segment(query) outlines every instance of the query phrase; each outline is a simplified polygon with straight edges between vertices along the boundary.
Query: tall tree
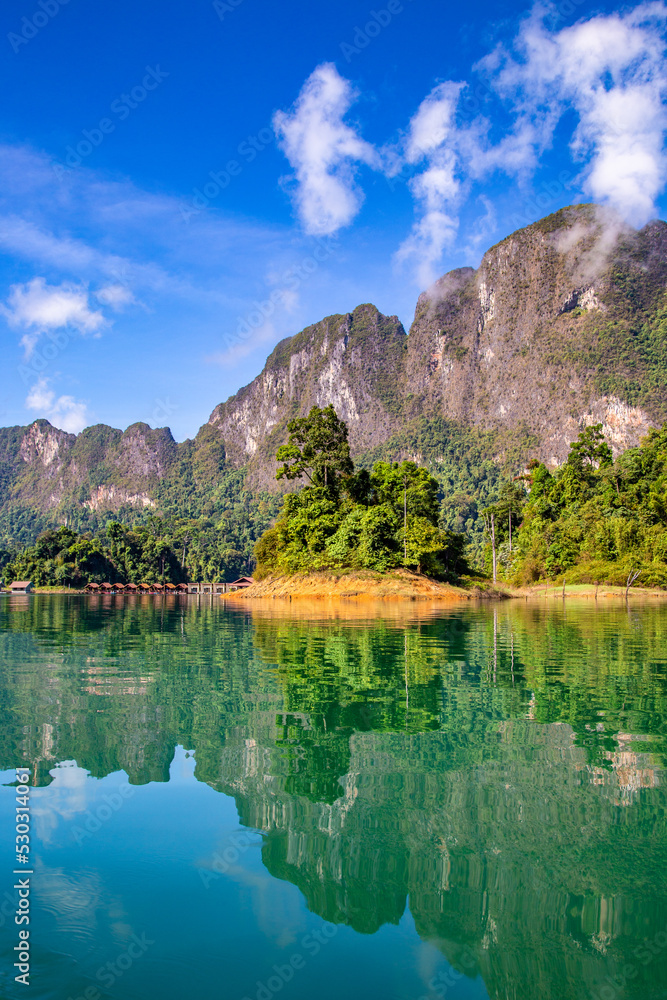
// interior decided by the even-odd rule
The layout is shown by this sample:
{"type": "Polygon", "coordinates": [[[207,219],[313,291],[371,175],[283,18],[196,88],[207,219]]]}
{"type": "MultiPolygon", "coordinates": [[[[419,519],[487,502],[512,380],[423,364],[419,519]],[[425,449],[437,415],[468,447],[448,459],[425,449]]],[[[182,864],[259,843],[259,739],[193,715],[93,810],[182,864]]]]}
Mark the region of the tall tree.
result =
{"type": "Polygon", "coordinates": [[[396,518],[403,522],[415,516],[426,518],[432,525],[437,525],[439,512],[438,493],[438,483],[425,468],[417,466],[414,462],[407,460],[399,463],[376,462],[370,476],[373,501],[378,504],[386,504],[395,512],[396,518]]]}
{"type": "Polygon", "coordinates": [[[492,505],[482,511],[482,515],[484,519],[485,529],[491,540],[492,552],[492,574],[494,585],[497,581],[497,566],[496,543],[496,518],[498,513],[498,509],[496,505],[492,505]]]}
{"type": "Polygon", "coordinates": [[[527,498],[525,488],[522,482],[514,481],[505,482],[501,489],[498,501],[494,506],[498,517],[503,519],[508,528],[509,550],[512,553],[512,532],[527,498]]]}
{"type": "Polygon", "coordinates": [[[612,452],[604,437],[601,422],[587,427],[578,435],[578,440],[570,445],[570,451],[568,457],[568,464],[582,470],[585,466],[592,468],[604,467],[611,465],[613,459],[612,452]]]}
{"type": "Polygon", "coordinates": [[[333,406],[329,404],[326,408],[313,407],[308,416],[294,419],[288,424],[289,436],[288,443],[280,447],[276,454],[277,461],[283,463],[276,473],[276,478],[299,479],[305,475],[312,485],[335,490],[341,478],[350,476],[354,470],[348,442],[348,433],[346,424],[338,418],[333,406]]]}

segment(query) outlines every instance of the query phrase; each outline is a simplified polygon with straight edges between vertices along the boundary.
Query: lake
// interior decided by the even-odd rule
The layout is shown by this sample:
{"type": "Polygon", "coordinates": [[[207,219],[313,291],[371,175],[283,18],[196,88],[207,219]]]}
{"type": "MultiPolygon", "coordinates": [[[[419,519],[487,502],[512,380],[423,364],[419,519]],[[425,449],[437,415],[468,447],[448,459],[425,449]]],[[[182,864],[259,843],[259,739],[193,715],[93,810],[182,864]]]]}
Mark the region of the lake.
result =
{"type": "Polygon", "coordinates": [[[218,599],[37,596],[0,598],[0,818],[0,997],[214,1000],[438,1000],[551,1000],[667,997],[667,605],[590,601],[511,602],[432,609],[418,604],[329,608],[325,604],[230,607],[218,599]],[[16,767],[30,769],[30,988],[14,981],[18,939],[15,838],[16,767]]]}

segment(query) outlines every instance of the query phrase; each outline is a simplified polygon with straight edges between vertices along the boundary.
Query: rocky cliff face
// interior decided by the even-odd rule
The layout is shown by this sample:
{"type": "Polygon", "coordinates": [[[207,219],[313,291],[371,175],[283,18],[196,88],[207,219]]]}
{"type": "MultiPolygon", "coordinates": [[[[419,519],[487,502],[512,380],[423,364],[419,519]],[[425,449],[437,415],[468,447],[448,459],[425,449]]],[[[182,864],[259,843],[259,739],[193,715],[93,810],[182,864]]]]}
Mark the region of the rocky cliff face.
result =
{"type": "Polygon", "coordinates": [[[245,470],[248,487],[276,490],[274,453],[287,437],[288,420],[330,403],[347,423],[354,456],[384,449],[389,457],[419,457],[409,432],[419,424],[421,441],[433,441],[439,449],[453,432],[485,432],[494,461],[502,463],[513,448],[513,462],[532,454],[556,466],[584,425],[600,422],[615,452],[637,444],[650,427],[667,421],[667,224],[658,221],[635,233],[592,205],[566,208],[508,237],[485,254],[478,269],[464,268],[448,273],[419,298],[408,335],[396,317],[383,316],[373,305],[361,305],[349,314],[332,316],[279,343],[256,379],[214,410],[194,441],[177,445],[168,429],[155,430],[138,423],[122,432],[98,424],[75,437],[38,420],[28,428],[0,428],[0,515],[9,502],[52,512],[74,503],[96,512],[146,509],[165,500],[165,483],[175,484],[175,495],[192,494],[189,483],[204,491],[217,482],[223,470],[245,470]]]}
{"type": "Polygon", "coordinates": [[[505,239],[486,253],[478,270],[464,269],[449,273],[419,299],[408,341],[406,380],[412,391],[411,414],[435,411],[450,419],[490,429],[525,425],[537,440],[540,457],[554,465],[562,460],[584,424],[601,421],[613,447],[618,451],[637,443],[653,423],[661,423],[667,416],[664,397],[624,384],[625,368],[636,367],[632,353],[643,353],[632,341],[638,329],[659,307],[667,286],[667,224],[657,223],[637,233],[624,230],[592,205],[564,210],[505,239]],[[605,383],[615,385],[617,393],[603,391],[605,383]],[[645,405],[629,405],[638,396],[645,405]]]}
{"type": "Polygon", "coordinates": [[[19,458],[28,465],[40,465],[44,469],[50,468],[57,473],[62,467],[77,437],[53,427],[46,420],[36,421],[27,429],[21,440],[19,451],[19,458]]]}
{"type": "Polygon", "coordinates": [[[177,446],[168,428],[154,430],[145,424],[134,424],[124,432],[101,425],[87,428],[79,435],[69,434],[53,427],[47,420],[38,420],[28,427],[0,428],[0,509],[28,507],[43,514],[82,506],[92,511],[103,510],[141,509],[156,507],[152,495],[177,460],[177,446]]]}
{"type": "Polygon", "coordinates": [[[397,318],[383,316],[373,305],[361,305],[350,314],[332,316],[277,345],[260,376],[213,412],[208,422],[222,434],[228,459],[237,466],[248,465],[254,485],[269,486],[275,479],[275,449],[286,440],[288,420],[307,413],[311,407],[333,404],[339,416],[348,424],[352,449],[357,453],[381,443],[398,427],[403,407],[407,340],[404,328],[397,318]]]}
{"type": "Polygon", "coordinates": [[[638,233],[624,228],[594,205],[567,208],[507,238],[485,254],[478,270],[464,268],[448,273],[419,298],[408,337],[395,317],[384,317],[371,305],[362,306],[346,316],[333,316],[278,345],[259,377],[212,413],[209,423],[222,433],[231,462],[248,466],[253,482],[268,486],[273,476],[273,452],[285,439],[288,419],[306,413],[311,406],[332,403],[349,426],[352,449],[358,454],[388,440],[399,429],[420,417],[438,418],[485,430],[506,432],[521,427],[540,457],[554,466],[561,462],[583,425],[600,422],[616,453],[639,442],[651,426],[667,420],[667,394],[651,390],[662,355],[667,363],[666,332],[653,338],[652,350],[642,343],[641,331],[661,310],[667,286],[667,225],[655,222],[638,233]]]}

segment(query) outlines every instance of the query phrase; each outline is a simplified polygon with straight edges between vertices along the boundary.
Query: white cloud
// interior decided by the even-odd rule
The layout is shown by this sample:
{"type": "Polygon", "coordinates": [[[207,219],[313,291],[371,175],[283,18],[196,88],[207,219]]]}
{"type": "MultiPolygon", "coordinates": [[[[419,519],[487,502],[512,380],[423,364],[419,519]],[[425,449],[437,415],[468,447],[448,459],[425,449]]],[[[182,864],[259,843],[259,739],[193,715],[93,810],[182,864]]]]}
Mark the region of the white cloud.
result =
{"type": "Polygon", "coordinates": [[[435,87],[421,105],[411,120],[406,148],[406,159],[413,164],[423,157],[440,149],[450,136],[454,123],[454,115],[463,84],[449,81],[435,87]]]}
{"type": "Polygon", "coordinates": [[[104,314],[90,309],[87,290],[70,283],[63,283],[58,286],[48,285],[43,277],[36,277],[25,284],[18,284],[11,287],[7,304],[0,306],[0,310],[12,327],[22,328],[26,331],[21,340],[28,358],[32,353],[41,332],[68,327],[73,328],[84,334],[97,332],[105,323],[104,314]]]}
{"type": "Polygon", "coordinates": [[[522,183],[527,182],[539,164],[539,154],[551,143],[553,127],[548,114],[541,116],[538,121],[532,121],[526,114],[520,113],[511,127],[498,142],[494,143],[490,137],[492,122],[481,115],[467,127],[458,129],[456,133],[456,143],[460,158],[469,177],[478,180],[498,169],[511,177],[515,177],[522,183]]]}
{"type": "Polygon", "coordinates": [[[0,143],[0,252],[30,263],[36,273],[67,278],[87,287],[121,286],[151,309],[172,308],[174,302],[186,302],[219,314],[220,308],[238,308],[239,291],[229,291],[231,274],[239,287],[260,256],[281,248],[291,235],[272,225],[249,222],[222,211],[230,204],[222,198],[211,205],[221,211],[196,213],[186,226],[183,221],[183,208],[187,209],[192,200],[156,194],[139,189],[128,180],[112,181],[83,166],[57,180],[48,157],[28,148],[0,143]]]}
{"type": "MultiPolygon", "coordinates": [[[[466,84],[448,81],[436,86],[422,103],[411,120],[403,151],[403,164],[413,166],[423,163],[423,170],[411,178],[408,184],[415,201],[418,216],[410,234],[397,251],[395,259],[398,263],[413,262],[417,283],[423,288],[430,287],[441,272],[444,251],[456,240],[459,226],[458,210],[470,193],[473,182],[497,170],[524,179],[537,164],[536,147],[541,144],[538,130],[523,114],[518,117],[512,129],[495,146],[490,139],[491,122],[483,116],[476,117],[471,123],[462,125],[457,122],[457,110],[466,84]]],[[[480,194],[478,198],[486,212],[474,223],[469,246],[474,246],[492,233],[495,223],[495,215],[487,198],[480,194]]]]}
{"type": "Polygon", "coordinates": [[[599,202],[611,206],[633,225],[642,225],[655,215],[655,202],[667,179],[664,138],[667,127],[667,72],[665,68],[665,26],[667,22],[667,8],[661,3],[648,3],[622,14],[601,15],[550,34],[544,24],[544,9],[539,9],[524,23],[515,46],[519,58],[497,52],[485,62],[492,71],[499,94],[508,99],[546,144],[550,139],[558,121],[568,109],[574,109],[579,121],[569,144],[575,158],[585,162],[582,177],[583,189],[599,202]]]}
{"type": "Polygon", "coordinates": [[[248,338],[238,336],[229,338],[229,342],[222,351],[214,352],[206,356],[204,360],[208,364],[227,366],[249,355],[261,347],[274,343],[280,338],[276,326],[271,320],[267,319],[263,325],[251,331],[252,336],[248,338]]]}
{"type": "Polygon", "coordinates": [[[280,138],[280,145],[296,173],[297,185],[295,197],[298,214],[307,233],[314,235],[330,235],[353,220],[361,207],[363,196],[355,181],[355,168],[358,163],[379,166],[379,155],[373,146],[363,140],[356,130],[342,120],[358,95],[351,84],[339,75],[334,64],[319,65],[306,81],[291,113],[279,111],[274,115],[274,126],[280,138]]]}
{"type": "Polygon", "coordinates": [[[7,305],[3,310],[8,321],[14,326],[32,327],[44,330],[71,326],[83,333],[94,332],[105,323],[102,313],[91,311],[88,302],[88,294],[85,289],[68,283],[63,283],[58,286],[49,286],[43,277],[36,277],[29,282],[12,286],[7,305]]]}
{"type": "MultiPolygon", "coordinates": [[[[159,291],[170,289],[181,290],[186,283],[170,275],[155,263],[139,263],[125,256],[102,251],[68,235],[59,236],[44,226],[16,216],[10,214],[0,217],[0,248],[34,263],[73,273],[79,276],[93,277],[122,282],[126,287],[130,282],[159,291]]],[[[100,206],[96,206],[96,211],[100,211],[100,206]]]]}
{"type": "Polygon", "coordinates": [[[100,289],[95,293],[95,297],[104,305],[110,306],[114,311],[118,311],[122,310],[124,306],[134,303],[136,301],[132,292],[126,287],[122,285],[109,285],[100,289]]]}
{"type": "Polygon", "coordinates": [[[45,417],[55,426],[70,433],[79,433],[89,422],[86,403],[68,395],[56,396],[55,392],[49,387],[49,380],[41,376],[30,391],[25,401],[26,408],[35,412],[39,415],[45,417]]]}
{"type": "Polygon", "coordinates": [[[55,395],[53,391],[48,389],[48,383],[46,378],[40,378],[30,391],[25,402],[27,408],[36,411],[45,411],[51,409],[54,403],[55,395]]]}
{"type": "Polygon", "coordinates": [[[462,185],[457,176],[458,163],[454,143],[449,143],[455,131],[454,116],[462,85],[458,83],[447,82],[437,86],[422,103],[411,121],[406,144],[406,161],[412,164],[425,160],[426,168],[410,180],[409,186],[421,214],[408,237],[401,246],[396,256],[399,262],[415,258],[417,278],[422,287],[430,286],[436,277],[445,247],[452,242],[457,233],[458,221],[452,210],[461,197],[462,185]]]}
{"type": "Polygon", "coordinates": [[[466,247],[466,252],[472,255],[477,255],[481,246],[484,250],[488,247],[489,241],[497,227],[497,217],[494,205],[486,195],[480,194],[477,200],[484,208],[484,214],[477,217],[471,228],[468,243],[466,247]]]}
{"type": "Polygon", "coordinates": [[[40,336],[40,332],[32,332],[26,333],[21,337],[19,342],[24,351],[24,360],[27,361],[31,359],[33,355],[40,336]]]}
{"type": "MultiPolygon", "coordinates": [[[[540,155],[553,143],[557,125],[572,110],[578,120],[569,144],[574,159],[585,163],[580,180],[583,191],[636,227],[655,217],[655,203],[667,180],[664,139],[667,128],[665,48],[666,7],[660,2],[644,4],[624,14],[600,15],[553,33],[545,25],[546,8],[538,6],[520,29],[511,54],[500,46],[477,65],[487,74],[490,95],[499,97],[511,118],[503,137],[492,142],[493,122],[480,114],[468,124],[458,124],[455,116],[464,85],[450,81],[437,85],[412,117],[402,156],[403,165],[425,164],[423,170],[408,182],[419,214],[416,223],[396,255],[398,261],[414,260],[420,286],[430,285],[438,273],[446,247],[454,241],[458,228],[458,209],[476,181],[498,169],[525,184],[539,165],[540,155]]],[[[490,233],[488,202],[486,217],[472,226],[485,236],[490,233]]],[[[399,168],[394,160],[392,174],[399,168]]]]}

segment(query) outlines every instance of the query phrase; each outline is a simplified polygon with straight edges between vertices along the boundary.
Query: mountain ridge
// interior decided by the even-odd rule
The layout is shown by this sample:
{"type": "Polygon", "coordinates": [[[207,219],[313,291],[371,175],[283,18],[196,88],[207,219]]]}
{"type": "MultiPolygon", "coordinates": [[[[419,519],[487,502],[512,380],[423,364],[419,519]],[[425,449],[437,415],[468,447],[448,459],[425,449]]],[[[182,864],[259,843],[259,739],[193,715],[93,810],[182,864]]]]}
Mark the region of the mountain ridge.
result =
{"type": "Polygon", "coordinates": [[[39,419],[27,427],[0,428],[0,535],[6,544],[26,540],[50,524],[68,522],[95,530],[108,515],[134,520],[156,513],[218,517],[245,492],[278,495],[273,454],[286,437],[288,420],[331,402],[348,425],[353,456],[362,465],[373,457],[413,457],[433,465],[470,466],[466,448],[476,451],[489,490],[495,477],[489,463],[516,475],[529,456],[554,466],[562,462],[583,425],[600,422],[615,453],[632,446],[667,418],[667,226],[661,220],[632,231],[595,205],[570,206],[508,236],[484,253],[479,268],[459,268],[445,275],[419,297],[408,333],[396,316],[383,316],[372,303],[324,319],[276,345],[257,377],[216,408],[194,438],[177,443],[169,430],[136,423],[122,431],[99,424],[72,436],[39,419]]]}

